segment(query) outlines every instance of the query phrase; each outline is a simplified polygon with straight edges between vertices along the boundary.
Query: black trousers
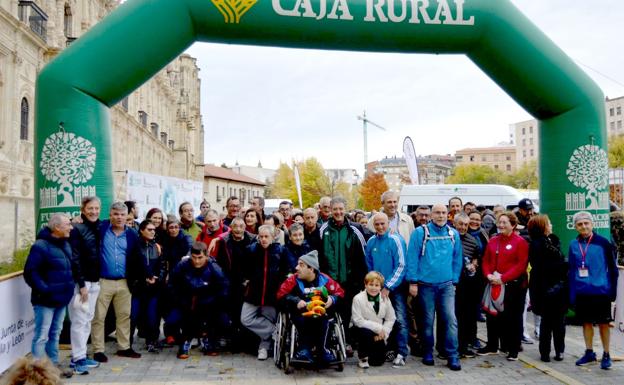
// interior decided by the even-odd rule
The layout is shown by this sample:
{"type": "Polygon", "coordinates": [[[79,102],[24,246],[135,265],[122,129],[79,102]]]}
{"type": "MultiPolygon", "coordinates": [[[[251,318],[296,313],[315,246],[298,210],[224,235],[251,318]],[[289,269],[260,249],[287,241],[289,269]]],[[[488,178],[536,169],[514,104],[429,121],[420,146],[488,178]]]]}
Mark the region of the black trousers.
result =
{"type": "Polygon", "coordinates": [[[540,354],[543,356],[549,356],[551,349],[551,336],[554,343],[554,348],[556,353],[563,353],[565,349],[565,334],[566,330],[565,321],[565,317],[566,311],[560,308],[559,304],[552,304],[552,306],[547,307],[541,316],[539,347],[540,354]]]}
{"type": "Polygon", "coordinates": [[[481,289],[481,276],[468,277],[464,275],[457,286],[455,301],[455,308],[458,324],[458,339],[459,351],[462,352],[466,350],[468,346],[476,340],[477,332],[478,308],[483,292],[481,289]]]}
{"type": "Polygon", "coordinates": [[[321,354],[325,349],[327,340],[329,333],[329,316],[313,317],[304,317],[299,314],[295,314],[291,318],[298,332],[298,343],[299,349],[309,349],[316,348],[317,354],[321,354]]]}
{"type": "Polygon", "coordinates": [[[487,314],[487,347],[493,350],[498,348],[511,354],[517,355],[521,345],[523,330],[523,315],[526,298],[527,289],[522,287],[521,283],[512,282],[505,284],[504,311],[495,316],[487,314]]]}
{"type": "Polygon", "coordinates": [[[385,362],[386,348],[385,341],[383,340],[375,341],[374,339],[377,334],[370,329],[354,327],[353,330],[358,346],[358,358],[368,358],[368,361],[371,366],[381,366],[385,362]]]}

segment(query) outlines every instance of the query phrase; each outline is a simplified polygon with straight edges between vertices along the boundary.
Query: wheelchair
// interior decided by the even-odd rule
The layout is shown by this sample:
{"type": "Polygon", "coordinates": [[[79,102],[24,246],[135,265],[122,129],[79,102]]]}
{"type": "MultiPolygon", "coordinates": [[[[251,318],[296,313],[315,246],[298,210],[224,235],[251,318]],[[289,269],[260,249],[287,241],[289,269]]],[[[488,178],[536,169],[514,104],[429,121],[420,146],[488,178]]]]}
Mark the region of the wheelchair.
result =
{"type": "MultiPolygon", "coordinates": [[[[306,361],[298,361],[294,359],[295,354],[297,350],[298,331],[287,312],[280,312],[277,319],[274,340],[274,357],[275,365],[287,374],[293,373],[295,367],[302,367],[316,365],[306,361]]],[[[326,348],[330,350],[336,358],[336,361],[327,364],[341,373],[344,369],[344,365],[346,360],[346,344],[344,328],[340,315],[336,313],[329,318],[329,331],[326,344],[326,348]]]]}

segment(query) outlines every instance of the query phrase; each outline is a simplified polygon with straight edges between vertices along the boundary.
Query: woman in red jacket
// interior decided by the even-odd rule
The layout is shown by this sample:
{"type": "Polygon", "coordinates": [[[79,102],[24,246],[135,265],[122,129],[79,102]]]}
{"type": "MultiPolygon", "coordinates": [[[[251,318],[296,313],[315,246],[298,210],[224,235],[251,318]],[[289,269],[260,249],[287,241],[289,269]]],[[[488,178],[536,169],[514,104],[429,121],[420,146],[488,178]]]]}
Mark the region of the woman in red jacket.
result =
{"type": "Polygon", "coordinates": [[[516,215],[508,211],[499,216],[497,222],[499,234],[492,238],[487,245],[482,263],[483,275],[491,285],[504,285],[504,295],[503,310],[496,315],[487,314],[487,334],[488,340],[487,345],[478,351],[479,355],[497,354],[500,340],[500,350],[508,353],[507,360],[516,361],[520,347],[523,330],[522,315],[524,308],[527,287],[528,243],[515,232],[518,221],[516,215]]]}

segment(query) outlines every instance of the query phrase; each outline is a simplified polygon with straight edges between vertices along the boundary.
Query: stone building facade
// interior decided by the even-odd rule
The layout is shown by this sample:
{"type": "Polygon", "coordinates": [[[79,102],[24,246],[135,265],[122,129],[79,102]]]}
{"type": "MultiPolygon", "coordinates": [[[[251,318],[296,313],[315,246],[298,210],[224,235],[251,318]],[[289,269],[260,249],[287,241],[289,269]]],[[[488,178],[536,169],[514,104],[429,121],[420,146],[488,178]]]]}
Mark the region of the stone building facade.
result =
{"type": "MultiPolygon", "coordinates": [[[[35,238],[34,209],[34,133],[35,83],[39,71],[63,50],[119,5],[120,0],[0,0],[0,211],[4,213],[0,226],[0,261],[9,259],[14,250],[28,246],[35,238]]],[[[182,54],[149,81],[111,109],[113,145],[113,168],[115,172],[115,195],[122,200],[125,196],[125,170],[134,170],[201,181],[203,177],[203,128],[201,123],[198,69],[194,58],[182,54]]]]}
{"type": "Polygon", "coordinates": [[[210,164],[204,165],[204,187],[203,189],[204,199],[209,202],[211,208],[221,213],[227,213],[226,206],[226,202],[228,198],[233,196],[239,198],[242,208],[250,207],[251,202],[253,197],[264,197],[264,192],[266,183],[242,174],[240,174],[230,169],[210,164]]]}
{"type": "Polygon", "coordinates": [[[516,146],[499,146],[497,147],[475,148],[467,148],[458,150],[455,154],[457,165],[485,165],[504,172],[509,173],[515,172],[517,167],[516,158],[516,146]]]}

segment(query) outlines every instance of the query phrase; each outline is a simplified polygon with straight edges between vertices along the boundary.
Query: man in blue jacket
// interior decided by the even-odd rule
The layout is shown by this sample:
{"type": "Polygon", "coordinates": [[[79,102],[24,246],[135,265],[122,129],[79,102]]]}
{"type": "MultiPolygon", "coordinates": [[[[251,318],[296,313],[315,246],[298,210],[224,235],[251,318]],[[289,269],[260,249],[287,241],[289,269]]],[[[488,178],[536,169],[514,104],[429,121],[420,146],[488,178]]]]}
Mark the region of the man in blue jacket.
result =
{"type": "Polygon", "coordinates": [[[396,314],[397,320],[393,337],[396,341],[397,353],[396,357],[393,361],[393,367],[405,366],[405,358],[409,355],[408,344],[408,332],[406,296],[407,289],[404,283],[406,264],[405,254],[407,250],[405,241],[398,232],[391,234],[388,216],[384,213],[377,213],[372,217],[371,222],[376,234],[369,239],[366,246],[366,261],[369,271],[379,271],[386,279],[381,295],[390,299],[396,314]]]}
{"type": "MultiPolygon", "coordinates": [[[[72,250],[68,241],[72,226],[68,217],[63,214],[57,213],[50,218],[47,226],[40,231],[37,238],[28,255],[24,270],[24,277],[26,282],[32,289],[31,300],[34,310],[35,324],[31,351],[34,359],[42,359],[47,356],[55,365],[59,365],[58,348],[60,335],[62,330],[66,307],[70,302],[74,292],[74,283],[71,266],[72,250]]],[[[67,377],[71,377],[71,372],[64,371],[63,374],[67,377]]]]}
{"type": "Polygon", "coordinates": [[[422,361],[425,365],[434,366],[433,353],[434,342],[433,323],[436,315],[441,318],[445,337],[445,347],[448,358],[448,367],[453,371],[461,370],[458,352],[458,337],[457,322],[455,314],[455,286],[458,282],[463,264],[462,244],[458,232],[447,224],[447,207],[442,204],[435,204],[432,209],[432,221],[428,224],[417,228],[410,238],[407,262],[407,279],[410,284],[409,291],[412,296],[418,295],[420,304],[423,314],[423,321],[424,353],[422,361]]]}
{"type": "Polygon", "coordinates": [[[616,249],[608,240],[593,231],[593,219],[589,212],[582,211],[577,213],[572,217],[576,229],[579,234],[576,239],[571,241],[568,254],[569,266],[570,302],[574,307],[577,319],[583,323],[583,331],[586,347],[585,355],[576,361],[576,365],[581,366],[596,362],[597,358],[593,348],[593,324],[598,324],[604,352],[601,361],[601,369],[611,369],[611,360],[609,352],[609,345],[610,335],[609,324],[612,320],[611,304],[616,298],[617,289],[618,269],[616,263],[616,249]]]}

